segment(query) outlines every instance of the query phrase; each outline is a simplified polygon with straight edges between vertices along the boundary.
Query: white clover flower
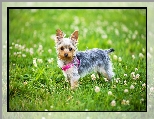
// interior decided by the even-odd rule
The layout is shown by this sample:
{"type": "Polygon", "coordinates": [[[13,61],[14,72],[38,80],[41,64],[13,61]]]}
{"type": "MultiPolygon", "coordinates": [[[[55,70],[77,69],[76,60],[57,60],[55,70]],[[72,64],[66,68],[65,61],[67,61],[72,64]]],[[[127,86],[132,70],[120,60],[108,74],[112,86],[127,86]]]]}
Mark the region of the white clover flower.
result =
{"type": "Polygon", "coordinates": [[[136,77],[131,77],[135,80],[136,80],[136,77]]]}
{"type": "Polygon", "coordinates": [[[124,83],[124,85],[127,85],[127,83],[124,83]]]}
{"type": "Polygon", "coordinates": [[[102,34],[102,38],[104,39],[108,38],[107,34],[102,34]]]}
{"type": "Polygon", "coordinates": [[[120,58],[119,56],[118,61],[121,62],[122,60],[121,56],[120,58]]]}
{"type": "Polygon", "coordinates": [[[15,43],[15,47],[17,50],[19,45],[17,43],[16,45],[15,43]]]}
{"type": "Polygon", "coordinates": [[[124,93],[128,93],[129,92],[127,88],[126,90],[125,88],[124,93]]]}
{"type": "Polygon", "coordinates": [[[29,49],[27,48],[24,50],[27,52],[29,52],[29,49]]]}
{"type": "Polygon", "coordinates": [[[108,79],[106,78],[104,78],[105,82],[108,82],[108,79]]]}
{"type": "Polygon", "coordinates": [[[33,64],[36,68],[37,66],[36,59],[38,58],[33,58],[33,64]]]}
{"type": "Polygon", "coordinates": [[[33,48],[31,48],[29,49],[30,55],[32,55],[34,54],[33,48]]]}
{"type": "Polygon", "coordinates": [[[138,32],[136,29],[134,33],[135,34],[136,34],[137,36],[138,32]]]}
{"type": "Polygon", "coordinates": [[[35,44],[33,46],[35,49],[37,45],[35,44]]]}
{"type": "Polygon", "coordinates": [[[20,45],[19,50],[24,50],[25,49],[25,45],[21,46],[23,45],[20,45]]]}
{"type": "Polygon", "coordinates": [[[16,57],[17,53],[16,52],[13,53],[16,57]]]}
{"type": "Polygon", "coordinates": [[[119,36],[119,32],[118,29],[115,29],[115,33],[118,37],[119,36]]]}
{"type": "Polygon", "coordinates": [[[136,74],[136,79],[139,79],[140,75],[141,74],[136,74]]]}
{"type": "Polygon", "coordinates": [[[145,100],[143,98],[139,100],[142,102],[145,100]]]}
{"type": "Polygon", "coordinates": [[[25,80],[24,85],[27,85],[27,82],[25,80]]]}
{"type": "Polygon", "coordinates": [[[124,77],[127,77],[127,74],[124,74],[124,77]]]}
{"type": "Polygon", "coordinates": [[[124,83],[126,84],[127,82],[125,79],[124,83]]]}
{"type": "Polygon", "coordinates": [[[113,59],[116,60],[117,60],[117,56],[115,55],[113,55],[113,59]]]}
{"type": "Polygon", "coordinates": [[[108,95],[112,95],[112,92],[110,91],[109,90],[108,95]]]}
{"type": "Polygon", "coordinates": [[[37,58],[33,58],[33,62],[36,62],[37,58]]]}
{"type": "Polygon", "coordinates": [[[17,55],[20,55],[21,53],[22,52],[17,52],[17,55]]]}
{"type": "Polygon", "coordinates": [[[135,57],[136,56],[132,55],[132,59],[135,59],[135,57]]]}
{"type": "Polygon", "coordinates": [[[138,68],[135,68],[135,71],[138,71],[138,68]]]}
{"type": "Polygon", "coordinates": [[[33,66],[37,67],[37,63],[36,62],[32,64],[35,65],[33,66]]]}
{"type": "Polygon", "coordinates": [[[20,51],[21,49],[21,45],[19,43],[18,48],[20,51]]]}
{"type": "Polygon", "coordinates": [[[134,89],[135,88],[133,84],[132,86],[131,84],[130,89],[134,89]]]}
{"type": "Polygon", "coordinates": [[[40,63],[43,63],[43,60],[42,59],[38,59],[36,60],[40,63]]]}
{"type": "Polygon", "coordinates": [[[117,78],[118,82],[120,79],[121,78],[117,78]]]}
{"type": "Polygon", "coordinates": [[[129,105],[129,100],[126,100],[126,105],[129,105]]]}
{"type": "Polygon", "coordinates": [[[126,103],[126,100],[124,98],[121,103],[123,105],[127,104],[126,103]]]}
{"type": "Polygon", "coordinates": [[[132,37],[133,40],[137,39],[136,38],[136,34],[133,34],[132,37]]]}
{"type": "Polygon", "coordinates": [[[145,49],[143,47],[142,50],[143,54],[145,51],[145,49]]]}
{"type": "Polygon", "coordinates": [[[112,99],[111,106],[116,106],[116,102],[117,101],[113,100],[112,99]]]}
{"type": "Polygon", "coordinates": [[[142,58],[145,56],[141,53],[139,53],[139,57],[142,58]]]}
{"type": "Polygon", "coordinates": [[[93,73],[91,76],[92,80],[95,80],[96,78],[96,77],[93,73]]]}
{"type": "Polygon", "coordinates": [[[49,58],[51,59],[48,59],[48,63],[52,63],[54,59],[53,58],[49,58]]]}
{"type": "Polygon", "coordinates": [[[118,80],[114,81],[117,83],[120,81],[118,80]]]}
{"type": "Polygon", "coordinates": [[[46,108],[45,111],[48,111],[46,108]]]}
{"type": "Polygon", "coordinates": [[[146,84],[144,83],[143,82],[142,87],[146,87],[146,84]]]}
{"type": "Polygon", "coordinates": [[[26,55],[24,54],[22,54],[22,57],[26,57],[26,55]]]}
{"type": "Polygon", "coordinates": [[[13,45],[16,43],[12,42],[12,46],[13,45]]]}
{"type": "Polygon", "coordinates": [[[129,30],[126,25],[122,24],[122,26],[121,27],[124,32],[129,32],[129,30]]]}
{"type": "Polygon", "coordinates": [[[53,51],[50,49],[48,49],[48,52],[51,53],[53,51]]]}
{"type": "Polygon", "coordinates": [[[133,72],[132,71],[131,76],[134,76],[135,74],[135,72],[133,72]]]}
{"type": "Polygon", "coordinates": [[[43,46],[41,45],[40,44],[38,49],[39,51],[43,49],[43,46]]]}
{"type": "Polygon", "coordinates": [[[123,99],[121,103],[123,105],[129,105],[129,100],[127,100],[123,99]]]}
{"type": "Polygon", "coordinates": [[[96,93],[100,92],[100,88],[97,86],[95,86],[95,91],[96,93]]]}
{"type": "Polygon", "coordinates": [[[135,72],[132,72],[131,75],[132,78],[135,79],[136,79],[135,72]]]}

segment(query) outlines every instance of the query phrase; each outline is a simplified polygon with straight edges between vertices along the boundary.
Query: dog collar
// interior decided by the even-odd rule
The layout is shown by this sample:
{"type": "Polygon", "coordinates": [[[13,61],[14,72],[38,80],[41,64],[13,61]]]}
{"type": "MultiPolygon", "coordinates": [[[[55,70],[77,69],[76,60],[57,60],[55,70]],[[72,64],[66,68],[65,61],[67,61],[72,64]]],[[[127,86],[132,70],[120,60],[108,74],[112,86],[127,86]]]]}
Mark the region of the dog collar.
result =
{"type": "Polygon", "coordinates": [[[78,68],[80,64],[80,60],[76,57],[72,60],[74,61],[70,63],[66,65],[65,65],[61,68],[64,72],[65,71],[72,67],[72,66],[76,66],[78,68]]]}

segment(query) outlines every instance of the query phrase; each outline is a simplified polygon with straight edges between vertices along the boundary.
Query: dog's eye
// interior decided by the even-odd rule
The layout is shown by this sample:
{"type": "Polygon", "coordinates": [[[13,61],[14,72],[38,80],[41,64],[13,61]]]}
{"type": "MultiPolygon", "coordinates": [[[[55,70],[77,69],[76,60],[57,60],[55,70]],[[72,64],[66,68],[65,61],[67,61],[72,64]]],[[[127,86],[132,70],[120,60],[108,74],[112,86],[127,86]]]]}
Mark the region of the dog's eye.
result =
{"type": "Polygon", "coordinates": [[[63,46],[62,48],[61,46],[61,50],[64,50],[63,46]]]}
{"type": "Polygon", "coordinates": [[[69,48],[69,51],[73,50],[71,49],[73,48],[69,48]]]}

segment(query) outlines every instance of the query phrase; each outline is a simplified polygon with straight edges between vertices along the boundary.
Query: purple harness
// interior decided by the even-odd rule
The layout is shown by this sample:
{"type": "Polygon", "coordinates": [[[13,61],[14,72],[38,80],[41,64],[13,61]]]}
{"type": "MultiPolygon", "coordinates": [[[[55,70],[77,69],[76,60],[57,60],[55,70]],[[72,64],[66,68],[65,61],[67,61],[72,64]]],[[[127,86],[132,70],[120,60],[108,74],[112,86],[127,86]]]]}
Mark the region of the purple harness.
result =
{"type": "Polygon", "coordinates": [[[80,60],[76,57],[72,60],[74,61],[70,63],[66,65],[65,65],[61,68],[64,72],[65,71],[72,67],[72,66],[76,66],[78,68],[80,64],[80,60]]]}

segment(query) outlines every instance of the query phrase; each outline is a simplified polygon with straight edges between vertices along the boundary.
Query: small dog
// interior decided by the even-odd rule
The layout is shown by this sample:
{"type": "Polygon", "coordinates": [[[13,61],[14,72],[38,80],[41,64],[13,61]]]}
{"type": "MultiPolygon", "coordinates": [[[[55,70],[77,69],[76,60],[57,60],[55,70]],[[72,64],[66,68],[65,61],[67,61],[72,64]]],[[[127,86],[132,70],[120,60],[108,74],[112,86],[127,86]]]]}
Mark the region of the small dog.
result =
{"type": "Polygon", "coordinates": [[[90,50],[82,51],[78,51],[77,47],[78,39],[78,31],[74,31],[71,35],[70,38],[65,38],[65,34],[59,29],[57,30],[56,31],[56,36],[55,40],[56,44],[56,49],[58,56],[58,65],[62,70],[65,77],[69,80],[71,85],[71,89],[76,89],[74,88],[78,87],[78,82],[79,78],[84,76],[89,73],[93,71],[100,73],[98,74],[102,73],[108,80],[112,80],[111,79],[114,75],[112,67],[112,64],[108,55],[110,53],[114,51],[114,49],[108,49],[104,50],[95,48],[90,50]]]}

